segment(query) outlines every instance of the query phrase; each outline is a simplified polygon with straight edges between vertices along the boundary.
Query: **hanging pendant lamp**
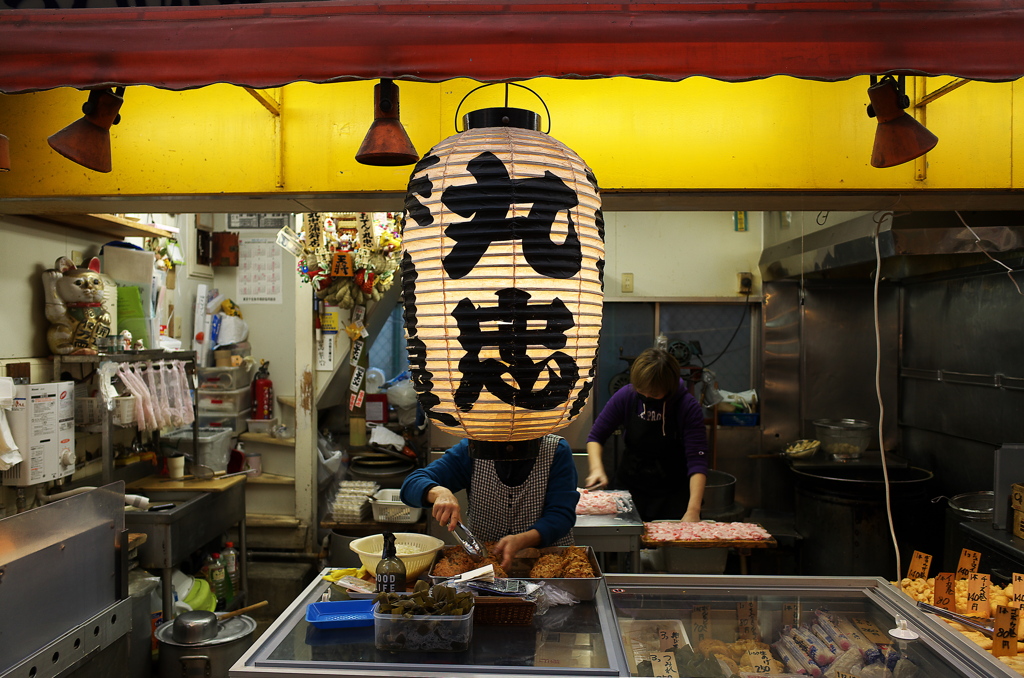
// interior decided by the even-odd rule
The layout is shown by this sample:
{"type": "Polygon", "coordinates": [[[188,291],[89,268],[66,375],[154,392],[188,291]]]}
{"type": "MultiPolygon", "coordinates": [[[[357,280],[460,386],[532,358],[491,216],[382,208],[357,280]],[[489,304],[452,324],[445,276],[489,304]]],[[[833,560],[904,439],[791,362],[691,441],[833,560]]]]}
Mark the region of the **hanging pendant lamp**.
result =
{"type": "Polygon", "coordinates": [[[868,115],[878,120],[871,160],[871,166],[878,168],[888,168],[907,162],[923,155],[936,146],[938,138],[904,110],[909,106],[909,99],[904,92],[902,75],[898,80],[890,76],[885,76],[876,83],[874,76],[868,92],[871,103],[868,108],[868,115]]]}
{"type": "Polygon", "coordinates": [[[424,411],[441,430],[470,439],[470,455],[475,458],[514,459],[536,457],[540,438],[566,426],[583,410],[594,381],[603,300],[604,226],[598,184],[590,168],[573,150],[538,129],[539,116],[531,111],[507,107],[471,112],[464,117],[465,130],[439,142],[412,170],[406,200],[407,220],[404,232],[403,295],[412,380],[424,411]]]}
{"type": "Polygon", "coordinates": [[[419,159],[419,155],[400,121],[399,110],[399,88],[391,79],[383,79],[374,88],[374,120],[355,156],[359,163],[374,166],[396,166],[415,164],[419,159]]]}
{"type": "Polygon", "coordinates": [[[94,171],[107,173],[112,170],[110,135],[109,130],[111,126],[120,123],[119,111],[122,105],[125,88],[91,90],[87,101],[82,108],[84,116],[48,138],[49,145],[57,152],[72,161],[94,171]]]}

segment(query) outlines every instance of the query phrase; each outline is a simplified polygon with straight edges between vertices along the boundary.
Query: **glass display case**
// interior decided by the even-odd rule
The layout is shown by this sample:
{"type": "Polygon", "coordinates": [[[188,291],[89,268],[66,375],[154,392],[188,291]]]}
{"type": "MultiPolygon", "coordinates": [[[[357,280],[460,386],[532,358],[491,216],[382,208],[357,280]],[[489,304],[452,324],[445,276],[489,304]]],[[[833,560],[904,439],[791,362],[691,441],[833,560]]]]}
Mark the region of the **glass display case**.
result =
{"type": "Polygon", "coordinates": [[[373,625],[334,629],[317,629],[305,620],[306,606],[319,600],[329,585],[321,578],[309,586],[230,670],[230,677],[285,676],[412,676],[423,677],[478,676],[725,676],[754,673],[759,658],[777,672],[783,668],[779,660],[786,625],[803,625],[827,615],[832,621],[853,623],[885,655],[894,678],[975,678],[1019,675],[949,626],[916,607],[913,601],[882,579],[827,577],[810,578],[733,576],[609,574],[593,600],[553,607],[526,626],[474,624],[469,649],[463,652],[388,652],[375,649],[373,625]],[[699,661],[689,648],[702,646],[714,650],[733,661],[699,661]],[[904,628],[907,639],[894,638],[889,629],[904,628]],[[760,656],[758,649],[771,648],[760,656]]]}

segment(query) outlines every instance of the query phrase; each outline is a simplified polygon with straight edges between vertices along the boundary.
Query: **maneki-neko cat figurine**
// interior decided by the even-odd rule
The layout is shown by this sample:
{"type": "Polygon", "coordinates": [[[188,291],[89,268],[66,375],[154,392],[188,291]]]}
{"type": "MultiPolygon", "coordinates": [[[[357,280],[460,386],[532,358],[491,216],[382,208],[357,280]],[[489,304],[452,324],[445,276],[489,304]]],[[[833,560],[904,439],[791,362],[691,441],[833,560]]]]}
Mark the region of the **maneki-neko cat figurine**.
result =
{"type": "Polygon", "coordinates": [[[111,317],[104,306],[107,296],[107,286],[101,274],[99,258],[92,258],[87,268],[79,268],[66,256],[56,260],[54,268],[43,272],[45,304],[45,315],[51,325],[47,333],[47,339],[51,353],[61,355],[93,355],[98,353],[97,345],[99,340],[109,335],[111,331],[111,317]]]}

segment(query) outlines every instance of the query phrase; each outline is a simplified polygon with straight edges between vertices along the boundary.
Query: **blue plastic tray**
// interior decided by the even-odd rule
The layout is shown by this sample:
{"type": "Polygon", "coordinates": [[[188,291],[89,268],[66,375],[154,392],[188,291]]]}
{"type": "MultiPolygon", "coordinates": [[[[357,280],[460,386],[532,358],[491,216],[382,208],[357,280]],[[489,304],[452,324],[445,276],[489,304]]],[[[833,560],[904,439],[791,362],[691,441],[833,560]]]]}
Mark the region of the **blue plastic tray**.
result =
{"type": "Polygon", "coordinates": [[[311,603],[307,605],[306,621],[319,629],[330,629],[369,626],[374,624],[373,610],[374,600],[349,600],[311,603]]]}

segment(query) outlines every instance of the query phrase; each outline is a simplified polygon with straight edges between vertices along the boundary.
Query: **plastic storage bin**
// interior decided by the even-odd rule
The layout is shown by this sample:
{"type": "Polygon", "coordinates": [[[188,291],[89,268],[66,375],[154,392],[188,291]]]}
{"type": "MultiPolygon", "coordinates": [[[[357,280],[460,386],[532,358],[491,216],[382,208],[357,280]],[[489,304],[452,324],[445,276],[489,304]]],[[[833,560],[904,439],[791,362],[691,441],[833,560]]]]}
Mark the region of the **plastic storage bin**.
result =
{"type": "Polygon", "coordinates": [[[232,430],[212,428],[200,428],[197,440],[198,444],[198,451],[193,455],[193,437],[191,428],[183,428],[174,431],[162,437],[161,442],[163,448],[169,448],[181,453],[192,456],[194,463],[210,468],[215,472],[226,472],[230,454],[233,432],[232,430]]]}
{"type": "Polygon", "coordinates": [[[375,647],[379,650],[395,652],[409,651],[428,652],[455,652],[468,650],[473,634],[473,620],[475,606],[466,614],[459,616],[429,615],[414,615],[407,617],[403,615],[381,614],[375,604],[374,611],[374,625],[375,647]]]}
{"type": "Polygon", "coordinates": [[[199,389],[212,390],[233,391],[250,386],[250,369],[244,365],[235,367],[206,367],[198,368],[199,389]]]}
{"type": "Polygon", "coordinates": [[[374,520],[378,522],[399,523],[414,523],[418,521],[422,513],[422,508],[409,507],[399,500],[400,489],[382,489],[376,493],[371,503],[374,520]]]}
{"type": "MultiPolygon", "coordinates": [[[[277,418],[275,417],[268,419],[247,419],[246,425],[247,425],[249,432],[263,434],[271,434],[276,427],[278,422],[277,418]]],[[[249,411],[245,412],[248,416],[249,411]]]]}
{"type": "Polygon", "coordinates": [[[227,429],[232,430],[235,434],[246,432],[247,428],[247,419],[250,413],[248,409],[237,414],[225,413],[218,412],[208,413],[200,410],[198,418],[200,427],[208,428],[227,429]]]}
{"type": "Polygon", "coordinates": [[[207,414],[216,412],[223,413],[239,414],[250,409],[251,401],[251,389],[247,386],[236,390],[203,389],[197,390],[198,406],[200,411],[207,414]]]}

